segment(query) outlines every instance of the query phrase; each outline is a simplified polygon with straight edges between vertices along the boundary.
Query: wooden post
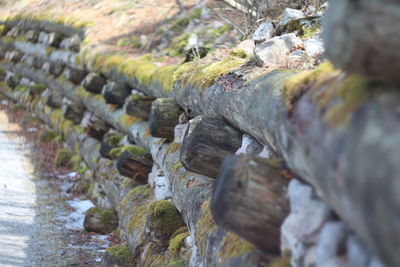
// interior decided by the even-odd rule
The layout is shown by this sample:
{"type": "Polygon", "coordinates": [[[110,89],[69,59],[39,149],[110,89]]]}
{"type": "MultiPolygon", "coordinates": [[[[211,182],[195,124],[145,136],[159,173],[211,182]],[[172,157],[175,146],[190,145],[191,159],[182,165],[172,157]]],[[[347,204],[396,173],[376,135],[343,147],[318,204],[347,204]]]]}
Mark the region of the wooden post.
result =
{"type": "Polygon", "coordinates": [[[155,100],[154,97],[145,96],[135,94],[137,95],[132,95],[128,97],[124,106],[124,110],[128,115],[143,119],[144,120],[149,120],[149,116],[151,108],[151,106],[154,100],[155,100]]]}
{"type": "Polygon", "coordinates": [[[85,78],[82,83],[83,87],[88,91],[97,94],[101,93],[103,86],[105,85],[107,81],[105,77],[99,74],[95,73],[91,72],[93,73],[89,73],[85,78]]]}
{"type": "Polygon", "coordinates": [[[139,182],[146,183],[148,179],[148,175],[151,170],[152,163],[151,156],[147,151],[137,146],[133,145],[123,149],[117,161],[116,166],[120,174],[129,178],[132,178],[139,182]]]}
{"type": "Polygon", "coordinates": [[[125,99],[129,96],[130,92],[129,88],[121,84],[118,84],[114,82],[108,82],[103,88],[103,89],[102,93],[107,104],[115,104],[121,106],[125,103],[125,99]]]}
{"type": "Polygon", "coordinates": [[[180,160],[183,166],[188,170],[214,178],[217,176],[219,168],[226,156],[234,154],[237,149],[240,148],[242,135],[241,132],[233,128],[220,119],[205,117],[207,116],[198,116],[190,121],[183,140],[180,153],[180,160]]]}
{"type": "Polygon", "coordinates": [[[179,116],[183,111],[173,98],[158,98],[152,104],[150,113],[149,126],[150,132],[153,137],[166,138],[170,140],[174,140],[174,128],[179,122],[179,116]]]}
{"type": "Polygon", "coordinates": [[[289,212],[289,204],[286,196],[289,179],[285,176],[286,172],[283,166],[277,160],[260,158],[253,156],[229,156],[224,162],[221,167],[217,178],[215,182],[212,196],[211,209],[214,217],[217,224],[236,233],[256,246],[266,252],[279,253],[280,249],[280,227],[289,212]]]}

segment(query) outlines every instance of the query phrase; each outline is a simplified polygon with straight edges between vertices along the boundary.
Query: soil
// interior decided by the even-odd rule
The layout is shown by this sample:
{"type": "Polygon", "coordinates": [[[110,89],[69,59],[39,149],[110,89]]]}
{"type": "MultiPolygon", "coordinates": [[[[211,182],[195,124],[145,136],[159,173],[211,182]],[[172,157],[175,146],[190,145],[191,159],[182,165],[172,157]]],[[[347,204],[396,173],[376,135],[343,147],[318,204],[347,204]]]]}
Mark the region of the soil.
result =
{"type": "MultiPolygon", "coordinates": [[[[106,248],[112,245],[121,243],[120,239],[113,234],[107,236],[87,232],[82,229],[72,229],[66,226],[74,210],[67,202],[80,198],[70,190],[81,177],[77,175],[67,175],[73,172],[66,168],[56,168],[53,163],[57,151],[63,147],[55,141],[45,143],[37,142],[39,132],[45,129],[44,125],[28,112],[24,111],[18,104],[14,104],[9,100],[0,97],[0,112],[1,134],[6,135],[6,141],[3,141],[1,155],[22,164],[23,170],[12,171],[8,175],[11,180],[3,179],[5,193],[15,194],[12,180],[21,179],[27,183],[31,189],[23,194],[25,200],[23,204],[29,213],[23,220],[14,222],[14,218],[18,218],[19,211],[15,209],[17,205],[8,203],[1,203],[9,208],[6,215],[0,213],[0,218],[6,218],[1,227],[8,227],[7,236],[12,236],[15,249],[7,254],[7,249],[0,254],[0,266],[99,266],[106,248]],[[9,149],[3,152],[4,147],[16,147],[18,154],[14,154],[15,149],[9,149]],[[28,177],[11,177],[20,173],[30,173],[22,175],[28,177]],[[33,166],[33,170],[29,171],[27,166],[33,166]],[[7,188],[7,181],[11,182],[7,188]]],[[[4,239],[4,234],[0,230],[0,239],[4,239]]],[[[22,186],[22,191],[28,186],[22,186]]],[[[88,198],[80,195],[81,199],[88,198]]]]}

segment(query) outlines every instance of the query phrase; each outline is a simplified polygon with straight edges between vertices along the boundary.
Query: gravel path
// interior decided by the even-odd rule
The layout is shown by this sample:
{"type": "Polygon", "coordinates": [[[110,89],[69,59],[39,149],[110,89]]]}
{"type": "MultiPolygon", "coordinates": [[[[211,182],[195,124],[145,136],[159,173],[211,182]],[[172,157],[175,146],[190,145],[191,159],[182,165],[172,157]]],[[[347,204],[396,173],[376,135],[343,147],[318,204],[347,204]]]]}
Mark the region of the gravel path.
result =
{"type": "Polygon", "coordinates": [[[29,159],[33,156],[30,151],[30,147],[18,133],[19,129],[17,125],[8,123],[6,115],[0,111],[0,266],[100,266],[100,261],[104,251],[102,248],[109,246],[105,236],[89,234],[78,228],[68,227],[68,225],[77,225],[76,221],[71,221],[74,210],[68,205],[67,200],[72,198],[69,194],[59,191],[60,180],[52,180],[35,177],[32,164],[29,159]]]}

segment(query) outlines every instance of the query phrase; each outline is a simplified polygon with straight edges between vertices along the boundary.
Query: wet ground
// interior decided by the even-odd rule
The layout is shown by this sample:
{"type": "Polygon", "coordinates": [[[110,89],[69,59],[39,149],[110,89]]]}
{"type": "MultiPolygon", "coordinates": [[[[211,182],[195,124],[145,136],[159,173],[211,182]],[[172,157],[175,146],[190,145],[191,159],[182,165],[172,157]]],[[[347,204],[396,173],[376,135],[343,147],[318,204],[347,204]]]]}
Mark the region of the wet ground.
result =
{"type": "MultiPolygon", "coordinates": [[[[40,129],[34,128],[24,129],[14,123],[10,123],[6,114],[0,108],[0,266],[101,266],[100,262],[105,248],[110,245],[110,237],[84,232],[82,224],[84,211],[93,205],[90,200],[78,198],[67,191],[72,185],[76,173],[71,172],[61,175],[40,175],[33,163],[38,153],[22,134],[27,131],[39,131],[40,129]]],[[[2,100],[2,105],[6,104],[7,100],[2,100]]]]}

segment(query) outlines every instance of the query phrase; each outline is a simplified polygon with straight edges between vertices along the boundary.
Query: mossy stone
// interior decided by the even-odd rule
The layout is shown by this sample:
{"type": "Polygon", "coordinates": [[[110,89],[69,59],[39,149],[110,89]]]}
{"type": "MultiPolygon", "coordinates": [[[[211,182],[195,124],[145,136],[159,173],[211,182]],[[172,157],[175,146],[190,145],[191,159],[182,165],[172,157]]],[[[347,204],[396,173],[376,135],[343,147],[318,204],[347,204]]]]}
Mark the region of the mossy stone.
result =
{"type": "Polygon", "coordinates": [[[57,167],[72,167],[72,158],[74,157],[75,153],[69,150],[65,149],[62,149],[58,151],[55,159],[55,163],[57,167]]]}
{"type": "Polygon", "coordinates": [[[146,233],[148,238],[160,246],[165,248],[168,247],[168,243],[171,236],[181,227],[185,225],[183,221],[180,213],[171,201],[164,200],[160,200],[150,204],[146,220],[146,233]]]}
{"type": "Polygon", "coordinates": [[[107,233],[113,232],[118,226],[118,218],[116,213],[112,210],[99,207],[93,207],[85,212],[84,227],[85,230],[90,232],[107,233]]]}
{"type": "Polygon", "coordinates": [[[104,257],[103,262],[106,266],[114,266],[127,267],[134,266],[132,256],[129,247],[126,245],[115,245],[117,246],[113,246],[106,249],[106,252],[104,257]]]}

